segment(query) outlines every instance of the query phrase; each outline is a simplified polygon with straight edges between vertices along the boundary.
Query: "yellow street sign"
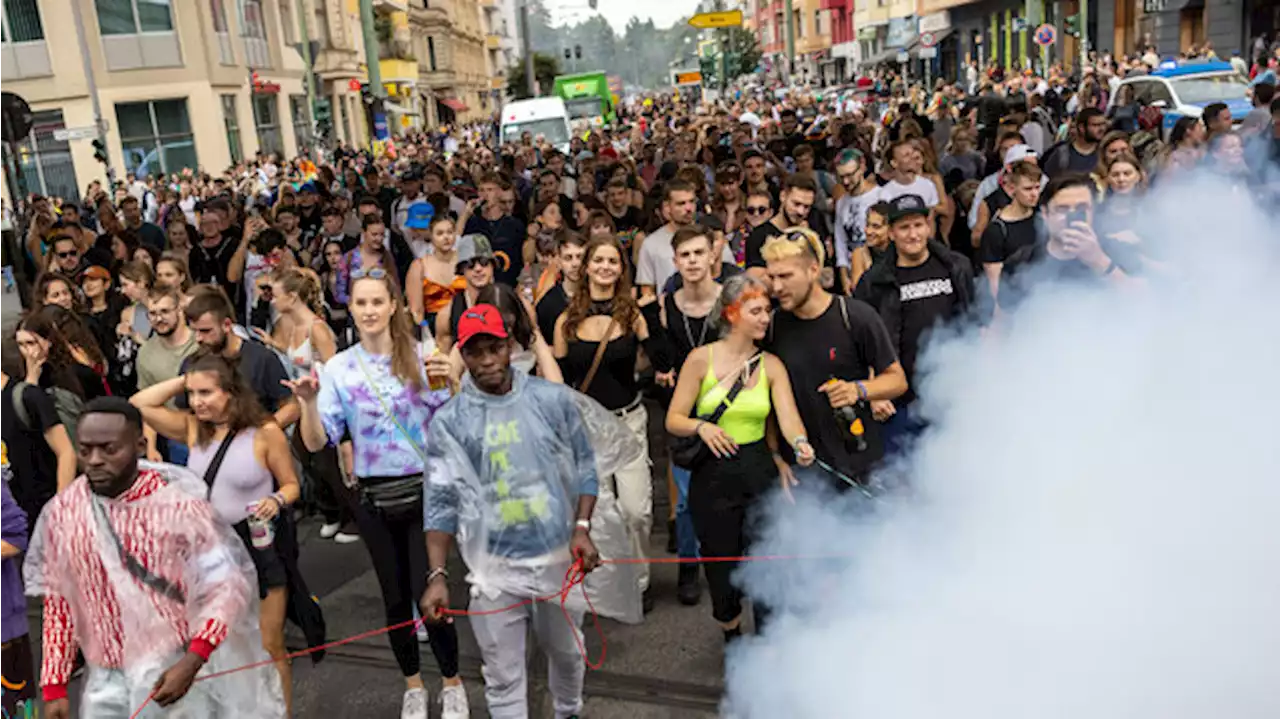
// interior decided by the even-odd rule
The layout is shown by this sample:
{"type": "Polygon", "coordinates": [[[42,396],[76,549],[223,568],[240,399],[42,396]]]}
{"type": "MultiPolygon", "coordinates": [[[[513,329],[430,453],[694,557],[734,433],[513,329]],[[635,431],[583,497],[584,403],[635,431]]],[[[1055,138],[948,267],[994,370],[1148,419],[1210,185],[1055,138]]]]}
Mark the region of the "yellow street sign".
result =
{"type": "Polygon", "coordinates": [[[743,14],[741,10],[701,13],[690,18],[688,24],[694,28],[703,29],[741,26],[743,22],[743,14]]]}
{"type": "Polygon", "coordinates": [[[700,84],[702,81],[702,74],[698,71],[690,71],[688,72],[679,72],[674,74],[674,85],[679,86],[700,84]]]}

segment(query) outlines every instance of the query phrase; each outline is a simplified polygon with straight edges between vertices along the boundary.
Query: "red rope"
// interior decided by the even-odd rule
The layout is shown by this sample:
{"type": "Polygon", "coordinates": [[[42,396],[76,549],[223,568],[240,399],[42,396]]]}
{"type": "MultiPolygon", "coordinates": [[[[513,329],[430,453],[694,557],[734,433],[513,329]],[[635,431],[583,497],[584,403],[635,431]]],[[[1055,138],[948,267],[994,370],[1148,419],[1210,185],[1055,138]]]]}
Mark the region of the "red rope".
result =
{"type": "MultiPolygon", "coordinates": [[[[575,632],[575,640],[584,662],[591,669],[598,670],[603,667],[607,651],[607,642],[597,613],[584,586],[586,575],[581,560],[576,560],[567,570],[560,590],[556,593],[525,599],[507,606],[486,610],[442,609],[440,614],[450,616],[489,616],[544,602],[557,600],[567,623],[572,626],[573,622],[566,604],[570,593],[575,586],[582,586],[582,593],[592,617],[594,628],[600,639],[601,651],[599,659],[594,662],[589,658],[582,632],[575,632]]],[[[197,677],[193,682],[200,682],[274,664],[280,661],[289,660],[387,633],[402,628],[419,625],[423,619],[413,619],[393,625],[371,630],[349,637],[291,653],[280,659],[274,658],[197,677]]],[[[678,558],[634,558],[602,559],[600,564],[630,565],[635,564],[684,564],[815,559],[843,557],[845,555],[813,556],[758,555],[754,556],[678,558]]],[[[153,691],[129,718],[136,719],[154,698],[153,691]]]]}

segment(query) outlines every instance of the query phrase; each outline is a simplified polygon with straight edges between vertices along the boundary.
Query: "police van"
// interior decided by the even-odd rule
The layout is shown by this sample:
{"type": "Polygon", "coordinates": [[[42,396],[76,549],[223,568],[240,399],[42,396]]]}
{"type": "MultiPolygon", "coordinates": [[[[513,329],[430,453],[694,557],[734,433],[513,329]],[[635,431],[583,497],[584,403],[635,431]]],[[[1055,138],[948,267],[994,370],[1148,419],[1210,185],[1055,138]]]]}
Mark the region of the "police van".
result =
{"type": "Polygon", "coordinates": [[[1122,81],[1109,102],[1114,105],[1122,87],[1132,85],[1136,102],[1141,106],[1150,106],[1161,110],[1163,114],[1163,132],[1166,137],[1177,121],[1184,116],[1200,117],[1208,105],[1219,102],[1226,104],[1236,125],[1253,109],[1247,94],[1248,83],[1229,63],[1218,61],[1180,61],[1168,60],[1147,75],[1130,76],[1122,81]]]}

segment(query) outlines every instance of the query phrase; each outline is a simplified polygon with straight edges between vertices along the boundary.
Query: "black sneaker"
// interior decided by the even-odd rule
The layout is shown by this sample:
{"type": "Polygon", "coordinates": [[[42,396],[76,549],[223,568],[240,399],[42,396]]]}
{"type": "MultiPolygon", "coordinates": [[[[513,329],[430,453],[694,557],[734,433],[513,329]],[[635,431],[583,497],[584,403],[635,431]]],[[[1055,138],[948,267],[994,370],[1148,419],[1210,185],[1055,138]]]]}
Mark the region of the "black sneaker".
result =
{"type": "Polygon", "coordinates": [[[642,594],[642,612],[647,615],[649,613],[653,610],[655,604],[655,600],[651,590],[647,588],[642,594]]]}
{"type": "Polygon", "coordinates": [[[681,564],[679,568],[679,574],[677,592],[678,601],[684,606],[693,606],[699,604],[701,593],[701,589],[699,581],[699,569],[697,564],[681,564]]]}

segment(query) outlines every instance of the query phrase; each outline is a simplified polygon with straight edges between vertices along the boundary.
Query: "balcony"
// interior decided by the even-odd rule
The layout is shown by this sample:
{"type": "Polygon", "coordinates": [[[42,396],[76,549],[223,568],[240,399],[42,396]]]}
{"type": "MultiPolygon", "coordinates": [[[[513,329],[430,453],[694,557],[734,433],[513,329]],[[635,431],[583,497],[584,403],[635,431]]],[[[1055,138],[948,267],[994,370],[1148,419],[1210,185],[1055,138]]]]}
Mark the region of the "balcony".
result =
{"type": "Polygon", "coordinates": [[[502,37],[496,33],[488,33],[485,38],[486,47],[490,50],[497,50],[501,48],[502,37]]]}
{"type": "Polygon", "coordinates": [[[436,89],[452,87],[457,83],[457,75],[453,69],[445,69],[429,70],[425,68],[421,68],[418,76],[420,84],[426,85],[429,88],[436,89]]]}
{"type": "Polygon", "coordinates": [[[417,82],[420,76],[418,62],[412,59],[398,58],[379,59],[379,66],[382,83],[400,83],[417,82]]]}

